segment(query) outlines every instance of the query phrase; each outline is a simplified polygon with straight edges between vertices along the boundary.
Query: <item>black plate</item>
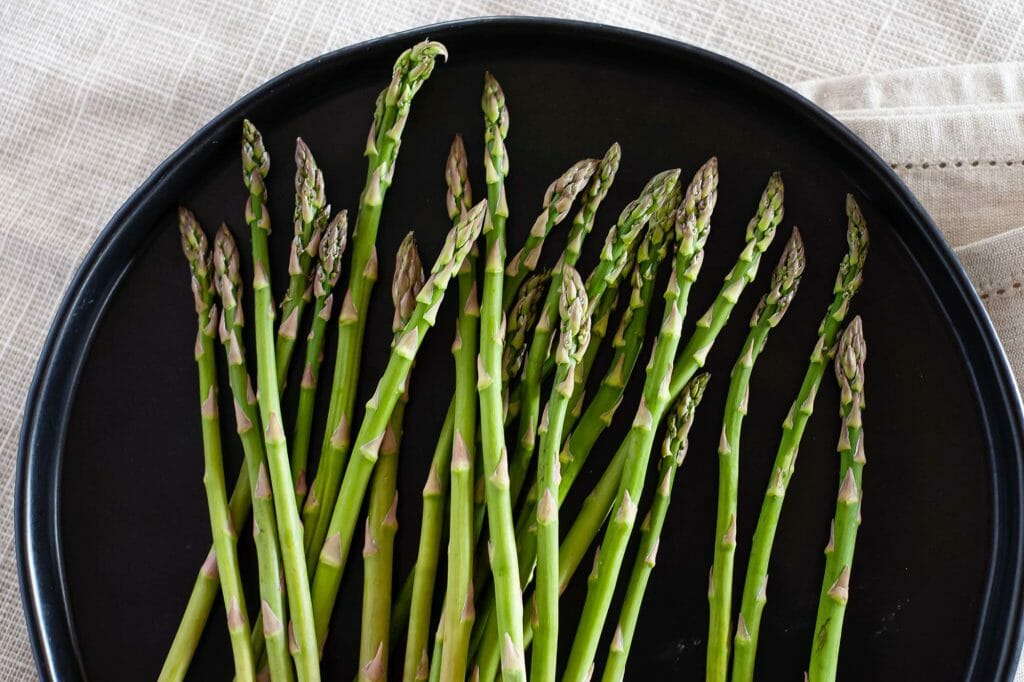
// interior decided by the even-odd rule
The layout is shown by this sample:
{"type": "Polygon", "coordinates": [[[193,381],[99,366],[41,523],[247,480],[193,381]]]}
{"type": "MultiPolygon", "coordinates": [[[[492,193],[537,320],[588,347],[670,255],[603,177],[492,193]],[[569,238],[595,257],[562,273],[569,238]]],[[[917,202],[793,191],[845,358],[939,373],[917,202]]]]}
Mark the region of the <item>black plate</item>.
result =
{"type": "MultiPolygon", "coordinates": [[[[179,202],[192,207],[209,229],[224,218],[241,234],[244,196],[238,162],[239,121],[244,114],[261,125],[274,160],[270,181],[274,252],[282,273],[290,225],[293,140],[300,133],[318,155],[333,206],[354,208],[364,175],[363,145],[374,98],[400,50],[427,35],[446,42],[451,54],[417,97],[381,227],[382,281],[390,277],[392,252],[406,229],[415,228],[426,257],[433,256],[446,229],[441,171],[451,136],[463,131],[474,163],[482,155],[479,95],[483,71],[490,68],[503,83],[511,108],[511,244],[515,245],[535,218],[545,184],[578,157],[599,155],[615,139],[624,147],[622,170],[600,216],[600,232],[651,173],[677,165],[689,173],[711,153],[721,160],[721,193],[706,263],[690,309],[706,307],[741,243],[743,229],[769,172],[780,169],[787,183],[785,230],[767,256],[773,262],[791,224],[802,226],[810,264],[800,293],[755,373],[744,441],[738,566],[745,566],[747,546],[784,414],[799,383],[844,245],[843,194],[852,190],[861,200],[874,240],[864,288],[855,303],[869,339],[868,494],[840,665],[843,679],[1011,679],[1021,637],[1022,501],[1021,415],[1015,386],[989,321],[962,271],[925,213],[891,171],[847,129],[779,84],[724,58],[670,41],[618,29],[549,20],[485,19],[421,29],[341,50],[278,77],[228,109],[167,160],[114,217],[88,255],[56,316],[26,408],[17,491],[18,543],[26,613],[39,667],[46,679],[154,679],[208,543],[192,348],[194,318],[173,215],[179,202]]],[[[726,377],[767,274],[762,272],[709,359],[715,379],[696,426],[629,670],[648,679],[702,675],[706,626],[706,578],[712,546],[715,450],[726,377]]],[[[823,384],[778,536],[758,668],[764,679],[798,679],[806,664],[836,479],[837,392],[830,376],[823,384]]],[[[418,518],[418,493],[452,380],[448,350],[453,313],[450,307],[426,344],[415,376],[404,455],[401,564],[408,567],[418,518]]],[[[360,578],[357,561],[349,572],[324,662],[329,679],[350,679],[360,578]]],[[[203,640],[192,669],[197,679],[225,679],[230,665],[224,628],[213,626],[203,640]]],[[[376,376],[385,360],[390,318],[388,297],[379,291],[372,310],[364,376],[376,376]]],[[[593,460],[608,456],[615,433],[604,437],[593,460]]],[[[568,614],[581,597],[578,587],[567,599],[568,614]]],[[[232,472],[240,454],[228,437],[232,472]]]]}

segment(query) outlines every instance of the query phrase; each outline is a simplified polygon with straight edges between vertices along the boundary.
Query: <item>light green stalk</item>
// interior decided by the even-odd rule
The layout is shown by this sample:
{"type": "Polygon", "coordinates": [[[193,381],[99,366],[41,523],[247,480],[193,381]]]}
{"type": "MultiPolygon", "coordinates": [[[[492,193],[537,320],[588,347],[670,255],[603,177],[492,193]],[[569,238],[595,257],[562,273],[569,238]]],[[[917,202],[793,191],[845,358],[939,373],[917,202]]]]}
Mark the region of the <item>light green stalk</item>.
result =
{"type": "Polygon", "coordinates": [[[753,679],[754,667],[761,617],[766,600],[768,565],[787,486],[794,472],[799,445],[811,413],[827,360],[833,355],[840,328],[849,308],[850,301],[860,287],[868,246],[868,234],[859,208],[852,197],[847,196],[848,229],[847,236],[849,250],[841,262],[834,289],[834,297],[819,328],[819,332],[801,388],[783,424],[783,433],[758,521],[752,539],[735,639],[732,678],[733,682],[748,682],[753,679]]]}
{"type": "Polygon", "coordinates": [[[239,255],[234,238],[226,225],[222,224],[215,238],[213,258],[216,275],[215,281],[221,300],[223,313],[220,322],[220,337],[225,349],[233,401],[236,427],[243,449],[248,477],[252,484],[253,518],[253,533],[257,552],[261,621],[259,630],[253,638],[253,656],[258,661],[266,651],[270,673],[274,679],[293,680],[293,672],[284,625],[288,622],[278,544],[278,533],[264,447],[260,433],[259,413],[246,363],[242,330],[244,323],[239,255]]]}
{"type": "Polygon", "coordinates": [[[282,426],[282,416],[276,370],[274,328],[275,309],[273,304],[269,271],[268,237],[270,226],[264,181],[270,161],[260,134],[250,121],[244,120],[243,125],[242,158],[243,179],[249,191],[249,198],[246,205],[246,220],[250,227],[254,278],[253,283],[257,370],[258,400],[278,529],[290,617],[291,648],[299,681],[319,680],[318,652],[314,630],[308,578],[302,548],[302,529],[297,508],[286,440],[282,426]]]}
{"type": "Polygon", "coordinates": [[[598,643],[633,526],[656,430],[672,398],[667,385],[679,343],[689,295],[703,260],[703,249],[710,227],[710,214],[717,196],[717,170],[701,168],[689,187],[676,218],[676,249],[672,272],[665,295],[665,310],[661,327],[653,347],[641,398],[629,433],[620,449],[625,452],[622,479],[598,560],[570,653],[564,679],[575,682],[589,678],[598,643]]]}
{"type": "Polygon", "coordinates": [[[356,438],[354,451],[357,455],[350,460],[331,517],[327,539],[319,556],[312,592],[318,641],[323,642],[326,638],[328,622],[335,602],[368,482],[377,459],[388,421],[402,393],[414,360],[426,333],[435,324],[437,313],[450,280],[462,265],[480,232],[486,208],[482,202],[467,213],[462,222],[450,231],[426,282],[417,295],[415,308],[408,322],[396,338],[388,363],[373,395],[366,405],[365,415],[356,438]]]}
{"type": "MultiPolygon", "coordinates": [[[[333,310],[333,291],[341,272],[341,259],[347,244],[347,212],[343,210],[333,217],[321,234],[319,248],[319,257],[313,271],[313,294],[314,298],[312,322],[306,345],[304,367],[301,383],[291,450],[291,469],[295,487],[297,504],[302,506],[307,490],[307,465],[317,385],[319,379],[326,328],[333,310]]],[[[326,206],[323,215],[329,215],[331,207],[326,206]]]]}
{"type": "Polygon", "coordinates": [[[625,667],[644,594],[655,564],[661,533],[671,499],[671,494],[677,470],[686,456],[688,433],[709,377],[705,372],[694,377],[684,389],[668,419],[659,468],[661,477],[651,509],[641,526],[641,539],[636,559],[628,583],[617,626],[614,633],[602,679],[606,682],[616,682],[624,679],[625,667]]]}
{"type": "Polygon", "coordinates": [[[487,218],[484,231],[486,244],[484,283],[481,300],[480,345],[477,386],[480,397],[480,410],[483,474],[486,478],[485,490],[492,554],[491,567],[496,591],[499,631],[503,646],[502,667],[507,682],[526,680],[522,635],[522,606],[509,487],[508,458],[505,444],[503,398],[501,377],[502,345],[504,341],[504,275],[506,243],[505,227],[508,211],[504,182],[509,166],[504,140],[508,131],[508,113],[503,92],[493,76],[487,72],[482,100],[485,123],[485,177],[487,185],[487,218]]]}
{"type": "Polygon", "coordinates": [[[866,407],[864,397],[864,367],[866,349],[860,317],[854,317],[842,336],[836,353],[835,370],[840,389],[840,412],[842,423],[838,449],[840,456],[840,480],[836,511],[828,544],[825,549],[826,563],[811,652],[808,679],[813,682],[834,682],[836,676],[843,621],[849,594],[850,577],[857,533],[861,520],[862,476],[865,459],[863,436],[862,412],[866,407]]]}
{"type": "Polygon", "coordinates": [[[306,553],[309,568],[314,567],[327,535],[327,529],[349,455],[350,437],[370,295],[377,276],[376,238],[385,196],[392,183],[402,135],[414,97],[432,72],[437,56],[448,57],[443,44],[425,40],[402,53],[395,64],[390,84],[379,94],[365,152],[368,160],[366,183],[362,192],[354,230],[349,285],[340,310],[338,341],[328,418],[318,471],[303,511],[306,553]]]}
{"type": "Polygon", "coordinates": [[[718,449],[719,461],[718,501],[713,563],[708,592],[710,607],[706,678],[710,682],[725,682],[728,676],[730,622],[732,610],[732,594],[738,502],[740,440],[743,420],[746,414],[753,366],[764,347],[770,332],[781,320],[795,295],[805,266],[804,247],[798,231],[794,228],[792,235],[772,276],[769,291],[761,300],[751,320],[750,329],[739,358],[733,367],[723,420],[723,428],[718,449]]]}
{"type": "Polygon", "coordinates": [[[213,302],[214,288],[209,267],[210,253],[207,238],[192,213],[182,208],[179,212],[179,226],[182,237],[182,248],[189,263],[198,324],[195,357],[198,368],[204,454],[204,480],[215,553],[216,569],[219,574],[237,680],[253,680],[255,662],[250,643],[248,618],[237,558],[237,532],[230,519],[224,478],[222,449],[217,401],[217,381],[214,342],[218,324],[218,312],[213,302]]]}
{"type": "Polygon", "coordinates": [[[559,342],[555,350],[556,368],[552,391],[539,429],[541,441],[538,463],[538,484],[540,495],[536,516],[538,527],[537,578],[536,639],[532,658],[531,677],[537,682],[554,682],[556,673],[559,620],[558,597],[558,543],[559,513],[557,501],[560,475],[558,453],[560,449],[562,426],[574,385],[573,372],[590,340],[590,311],[583,281],[572,266],[564,266],[559,309],[561,324],[559,342]]]}
{"type": "Polygon", "coordinates": [[[294,234],[291,245],[288,270],[289,274],[289,284],[281,304],[281,322],[277,332],[276,353],[277,380],[280,387],[285,385],[297,336],[301,325],[305,307],[311,299],[310,289],[313,260],[317,253],[322,231],[329,215],[329,209],[325,212],[324,180],[322,174],[310,150],[301,138],[297,138],[295,152],[295,189],[294,234]]]}
{"type": "MultiPolygon", "coordinates": [[[[407,618],[391,631],[393,640],[400,638],[403,624],[408,624],[403,675],[404,682],[425,678],[430,666],[428,646],[437,569],[443,533],[445,505],[450,483],[456,404],[454,399],[450,405],[435,448],[427,481],[423,491],[423,503],[418,551],[415,565],[406,582],[408,589],[403,588],[400,598],[408,591],[410,605],[406,610],[407,618]]],[[[468,163],[462,138],[456,135],[451,146],[445,169],[447,212],[453,225],[457,225],[471,207],[471,189],[468,178],[468,163]]],[[[479,252],[474,244],[458,272],[460,321],[467,314],[475,318],[479,317],[478,299],[476,290],[475,263],[479,252]]],[[[453,345],[457,372],[460,349],[467,349],[475,373],[476,326],[472,326],[472,334],[458,334],[453,345]]],[[[470,396],[473,406],[473,420],[475,424],[475,393],[470,396]]],[[[403,607],[400,601],[397,610],[399,616],[403,607]]]]}
{"type": "MultiPolygon", "coordinates": [[[[389,638],[395,535],[398,526],[397,517],[398,494],[397,489],[399,446],[401,441],[403,416],[408,397],[407,382],[386,426],[371,486],[363,551],[364,567],[362,622],[360,632],[360,666],[359,679],[368,681],[386,679],[389,666],[389,638]]],[[[392,328],[396,345],[400,340],[399,335],[408,323],[416,306],[416,296],[424,284],[423,266],[411,231],[398,248],[392,288],[394,315],[392,328]]]]}

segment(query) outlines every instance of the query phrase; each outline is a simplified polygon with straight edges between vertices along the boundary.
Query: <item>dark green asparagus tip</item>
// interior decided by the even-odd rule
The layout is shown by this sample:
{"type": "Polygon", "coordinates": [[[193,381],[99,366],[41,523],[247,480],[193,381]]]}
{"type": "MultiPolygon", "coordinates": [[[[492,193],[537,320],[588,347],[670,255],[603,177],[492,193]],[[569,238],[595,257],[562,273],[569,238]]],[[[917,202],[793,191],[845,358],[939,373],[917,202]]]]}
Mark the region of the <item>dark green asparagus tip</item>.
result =
{"type": "Polygon", "coordinates": [[[481,103],[486,122],[491,125],[496,127],[502,138],[506,136],[508,131],[509,119],[504,92],[495,77],[488,70],[484,76],[484,86],[481,103]]]}
{"type": "Polygon", "coordinates": [[[704,372],[693,377],[684,387],[676,401],[668,417],[662,453],[663,457],[675,456],[679,464],[685,457],[688,443],[687,434],[710,378],[710,373],[704,372]]]}
{"type": "Polygon", "coordinates": [[[209,247],[207,237],[192,212],[184,207],[179,207],[178,212],[182,250],[194,273],[198,275],[205,276],[208,271],[209,247]]]}
{"type": "Polygon", "coordinates": [[[804,246],[798,229],[794,226],[792,234],[785,247],[778,263],[771,276],[769,291],[762,298],[754,312],[750,325],[766,324],[772,327],[776,326],[782,318],[796,294],[806,263],[804,246]]]}
{"type": "Polygon", "coordinates": [[[506,383],[518,374],[522,367],[528,348],[527,340],[531,337],[538,320],[541,302],[544,298],[550,281],[550,272],[545,270],[534,273],[525,279],[517,294],[516,299],[507,318],[506,342],[503,351],[502,369],[503,379],[506,383]]]}
{"type": "Polygon", "coordinates": [[[324,185],[323,176],[309,148],[300,137],[296,141],[295,157],[296,171],[294,182],[296,196],[295,219],[295,232],[298,237],[304,234],[303,225],[312,223],[314,219],[321,211],[326,202],[324,191],[324,185]]]}
{"type": "Polygon", "coordinates": [[[746,235],[747,241],[756,241],[767,247],[774,235],[775,230],[783,217],[784,186],[780,174],[776,171],[771,176],[761,196],[756,214],[749,222],[746,235]]]}
{"type": "Polygon", "coordinates": [[[231,232],[225,223],[221,223],[214,239],[213,258],[217,289],[224,303],[225,309],[237,307],[238,293],[242,280],[240,270],[240,258],[236,242],[231,232]]]}
{"type": "Polygon", "coordinates": [[[253,180],[254,172],[258,173],[261,179],[265,177],[269,169],[270,160],[263,141],[262,135],[250,120],[244,118],[242,126],[242,145],[241,149],[243,173],[243,179],[247,187],[251,189],[251,184],[253,180]]]}
{"type": "Polygon", "coordinates": [[[403,240],[396,253],[396,266],[392,284],[392,296],[394,307],[393,331],[397,332],[403,329],[410,318],[416,306],[416,297],[425,280],[423,266],[415,239],[414,233],[410,231],[403,240]]]}
{"type": "Polygon", "coordinates": [[[590,340],[591,326],[591,318],[585,285],[577,270],[567,264],[563,269],[563,278],[559,302],[559,310],[561,321],[561,334],[555,360],[560,364],[578,363],[582,357],[590,340]]]}
{"type": "Polygon", "coordinates": [[[863,215],[856,201],[851,194],[846,197],[846,208],[848,219],[847,239],[849,250],[841,263],[835,286],[835,293],[844,293],[847,297],[851,297],[858,291],[863,279],[863,269],[867,258],[869,242],[869,235],[863,215]]]}
{"type": "Polygon", "coordinates": [[[675,224],[677,245],[681,253],[695,253],[703,249],[710,231],[710,219],[717,202],[718,193],[719,173],[717,157],[711,157],[696,172],[687,189],[676,213],[675,224]]]}
{"type": "Polygon", "coordinates": [[[835,361],[835,370],[841,391],[841,403],[848,406],[855,395],[863,395],[864,387],[864,365],[867,351],[863,330],[861,316],[856,316],[847,326],[840,340],[835,361]]]}
{"type": "MultiPolygon", "coordinates": [[[[321,236],[314,279],[314,295],[319,298],[327,295],[337,283],[341,269],[341,258],[347,246],[347,211],[341,210],[328,224],[324,229],[321,236]]],[[[324,212],[329,214],[331,208],[327,205],[324,212]]]]}
{"type": "Polygon", "coordinates": [[[456,221],[472,204],[472,197],[471,188],[468,177],[468,162],[463,140],[460,134],[456,134],[451,146],[445,169],[445,177],[448,189],[446,196],[446,205],[450,219],[456,221]]]}

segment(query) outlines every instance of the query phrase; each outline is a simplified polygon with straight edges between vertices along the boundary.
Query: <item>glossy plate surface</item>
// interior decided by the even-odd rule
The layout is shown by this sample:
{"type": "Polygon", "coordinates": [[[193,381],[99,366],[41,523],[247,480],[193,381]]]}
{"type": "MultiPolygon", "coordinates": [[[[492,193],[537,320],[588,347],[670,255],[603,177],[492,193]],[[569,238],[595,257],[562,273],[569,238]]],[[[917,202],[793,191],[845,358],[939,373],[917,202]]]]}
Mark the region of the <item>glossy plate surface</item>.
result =
{"type": "MultiPolygon", "coordinates": [[[[273,159],[269,181],[277,287],[283,284],[292,208],[293,142],[301,134],[323,167],[333,207],[354,209],[366,170],[362,152],[373,103],[401,49],[427,36],[444,41],[450,52],[415,101],[380,231],[381,282],[390,280],[394,250],[407,229],[415,229],[425,260],[433,258],[447,230],[442,169],[453,133],[465,135],[477,194],[483,193],[480,88],[485,68],[501,79],[511,111],[510,244],[514,249],[534,221],[546,184],[579,157],[598,156],[616,139],[623,146],[622,170],[600,214],[584,270],[617,211],[659,170],[679,165],[687,176],[712,153],[721,159],[720,197],[701,279],[692,296],[687,330],[708,304],[742,244],[745,226],[770,171],[781,170],[787,186],[784,228],[765,258],[773,264],[792,225],[800,225],[810,261],[800,293],[755,370],[743,441],[737,570],[741,573],[785,413],[799,385],[844,247],[844,194],[860,198],[873,237],[865,284],[853,308],[863,316],[869,346],[866,496],[840,667],[843,679],[1011,679],[1020,635],[1022,522],[1021,420],[1016,390],[995,336],[970,285],[929,219],[889,169],[837,122],[778,84],[729,60],[673,42],[618,29],[546,20],[504,19],[461,22],[393,36],[329,54],[276,78],[230,108],[175,153],[114,217],[84,262],[56,317],[26,409],[18,484],[18,538],[26,612],[41,672],[47,679],[155,679],[208,541],[193,359],[194,315],[174,217],[178,203],[192,207],[209,231],[226,219],[246,249],[238,144],[242,115],[261,126],[273,159]]],[[[716,449],[728,374],[767,278],[765,266],[709,358],[713,380],[693,432],[628,671],[640,680],[702,676],[716,485],[716,449]]],[[[818,397],[777,537],[758,666],[761,679],[799,679],[807,661],[829,523],[836,491],[837,390],[830,370],[818,397]]],[[[402,459],[399,574],[412,562],[423,480],[454,381],[449,350],[454,316],[450,303],[424,346],[413,380],[402,459]]],[[[325,657],[326,679],[352,679],[361,587],[359,560],[347,573],[325,657]]],[[[374,299],[365,351],[364,399],[385,361],[390,335],[390,303],[383,284],[374,299]]],[[[219,606],[193,664],[194,679],[227,679],[231,662],[219,606]]],[[[636,404],[635,390],[592,458],[591,474],[610,455],[636,404]]],[[[583,592],[577,584],[562,602],[566,613],[576,613],[583,592]]],[[[236,470],[240,449],[227,431],[229,478],[236,470]]],[[[255,557],[244,541],[243,562],[252,571],[255,557]]]]}

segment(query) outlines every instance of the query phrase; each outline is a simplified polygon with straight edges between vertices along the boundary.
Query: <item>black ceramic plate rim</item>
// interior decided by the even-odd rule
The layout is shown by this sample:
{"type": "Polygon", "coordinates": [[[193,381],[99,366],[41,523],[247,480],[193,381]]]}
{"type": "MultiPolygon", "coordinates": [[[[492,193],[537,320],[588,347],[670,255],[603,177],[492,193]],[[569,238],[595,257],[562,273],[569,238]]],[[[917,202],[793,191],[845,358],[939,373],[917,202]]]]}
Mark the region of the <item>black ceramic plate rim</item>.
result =
{"type": "Polygon", "coordinates": [[[115,286],[104,286],[112,274],[127,271],[134,257],[121,244],[125,230],[155,223],[157,198],[176,195],[190,168],[203,160],[226,128],[237,125],[243,113],[281,87],[327,64],[352,63],[370,51],[396,52],[426,35],[440,39],[485,27],[540,33],[574,33],[651,50],[686,54],[711,68],[728,71],[764,96],[784,104],[809,125],[840,143],[868,170],[903,210],[912,228],[921,231],[932,251],[927,256],[961,298],[945,304],[963,307],[957,320],[946,311],[966,357],[972,358],[968,371],[982,411],[993,480],[993,525],[992,550],[979,626],[965,679],[1012,680],[1024,632],[1024,604],[1020,588],[1024,577],[1024,424],[1019,394],[997,335],[968,278],[931,219],[895,173],[868,146],[834,118],[787,87],[754,70],[719,55],[671,40],[631,30],[589,23],[541,18],[488,17],[450,22],[406,31],[344,48],[292,68],[241,98],[191,137],[153,172],[109,221],[79,266],[56,312],[28,393],[20,438],[15,497],[15,535],[23,606],[39,675],[44,679],[83,679],[66,592],[60,547],[59,498],[63,440],[80,370],[115,286]]]}

